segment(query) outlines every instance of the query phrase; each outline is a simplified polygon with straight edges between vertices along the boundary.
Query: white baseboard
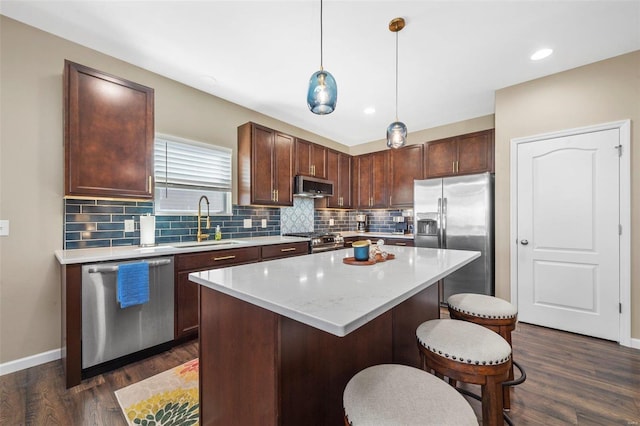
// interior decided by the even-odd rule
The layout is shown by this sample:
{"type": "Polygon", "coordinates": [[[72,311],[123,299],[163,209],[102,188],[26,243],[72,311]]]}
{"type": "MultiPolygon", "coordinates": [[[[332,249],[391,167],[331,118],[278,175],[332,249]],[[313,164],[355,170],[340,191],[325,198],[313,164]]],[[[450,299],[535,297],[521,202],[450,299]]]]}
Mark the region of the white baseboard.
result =
{"type": "Polygon", "coordinates": [[[59,359],[61,358],[61,349],[55,349],[50,351],[49,351],[1,364],[0,365],[0,376],[8,374],[59,359]]]}
{"type": "Polygon", "coordinates": [[[631,341],[631,347],[636,349],[640,349],[640,339],[636,339],[632,338],[631,341]]]}

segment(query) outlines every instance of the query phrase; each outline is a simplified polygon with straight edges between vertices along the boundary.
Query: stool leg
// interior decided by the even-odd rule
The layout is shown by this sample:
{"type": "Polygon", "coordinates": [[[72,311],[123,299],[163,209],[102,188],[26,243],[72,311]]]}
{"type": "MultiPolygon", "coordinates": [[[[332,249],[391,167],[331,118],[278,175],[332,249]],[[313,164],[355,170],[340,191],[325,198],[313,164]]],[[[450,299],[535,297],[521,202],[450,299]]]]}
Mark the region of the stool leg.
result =
{"type": "Polygon", "coordinates": [[[497,380],[495,376],[488,376],[486,384],[481,386],[482,400],[482,406],[483,426],[504,426],[502,380],[497,380]]]}
{"type": "MultiPolygon", "coordinates": [[[[503,389],[503,408],[506,410],[510,410],[510,400],[511,386],[504,386],[503,389]]],[[[509,343],[510,347],[514,347],[512,345],[511,333],[511,329],[504,327],[500,327],[499,334],[509,343]]],[[[513,362],[512,364],[507,381],[511,381],[514,379],[513,362]]],[[[513,349],[512,351],[512,360],[513,358],[513,349]]]]}

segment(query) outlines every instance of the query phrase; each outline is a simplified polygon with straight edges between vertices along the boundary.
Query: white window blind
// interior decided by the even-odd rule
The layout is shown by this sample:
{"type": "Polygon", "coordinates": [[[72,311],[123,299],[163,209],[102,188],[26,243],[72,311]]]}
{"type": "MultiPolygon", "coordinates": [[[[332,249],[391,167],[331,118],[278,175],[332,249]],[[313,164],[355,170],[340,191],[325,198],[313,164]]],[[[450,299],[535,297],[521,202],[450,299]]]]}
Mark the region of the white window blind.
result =
{"type": "MultiPolygon", "coordinates": [[[[231,188],[232,184],[231,171],[232,151],[226,148],[164,135],[156,135],[154,147],[155,204],[156,214],[192,214],[197,212],[199,199],[203,195],[207,196],[210,203],[209,210],[211,215],[231,215],[231,188]]],[[[206,214],[206,203],[203,202],[203,208],[206,214]]]]}

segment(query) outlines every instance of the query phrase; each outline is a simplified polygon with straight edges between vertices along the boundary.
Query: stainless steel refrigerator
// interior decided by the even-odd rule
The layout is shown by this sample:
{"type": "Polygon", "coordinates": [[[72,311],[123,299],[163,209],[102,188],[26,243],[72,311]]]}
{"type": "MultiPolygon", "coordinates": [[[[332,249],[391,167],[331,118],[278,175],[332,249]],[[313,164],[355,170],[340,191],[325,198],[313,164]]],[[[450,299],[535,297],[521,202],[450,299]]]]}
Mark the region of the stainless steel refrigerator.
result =
{"type": "Polygon", "coordinates": [[[494,176],[488,172],[483,174],[416,180],[414,184],[414,219],[415,245],[419,247],[441,248],[480,251],[481,257],[440,281],[440,303],[445,302],[450,295],[461,293],[472,293],[495,295],[494,284],[494,176]]]}

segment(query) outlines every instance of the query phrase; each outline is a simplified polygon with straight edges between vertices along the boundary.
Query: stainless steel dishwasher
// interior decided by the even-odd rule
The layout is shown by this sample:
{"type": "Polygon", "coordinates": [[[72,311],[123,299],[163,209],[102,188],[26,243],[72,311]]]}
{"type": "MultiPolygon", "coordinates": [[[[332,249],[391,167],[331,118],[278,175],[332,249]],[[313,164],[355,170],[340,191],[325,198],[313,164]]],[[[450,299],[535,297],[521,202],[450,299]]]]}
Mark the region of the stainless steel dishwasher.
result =
{"type": "Polygon", "coordinates": [[[173,340],[174,336],[174,275],[173,257],[143,259],[149,264],[149,302],[122,309],[117,301],[116,288],[118,266],[127,263],[136,263],[142,260],[84,265],[82,269],[82,368],[85,369],[173,340]]]}

